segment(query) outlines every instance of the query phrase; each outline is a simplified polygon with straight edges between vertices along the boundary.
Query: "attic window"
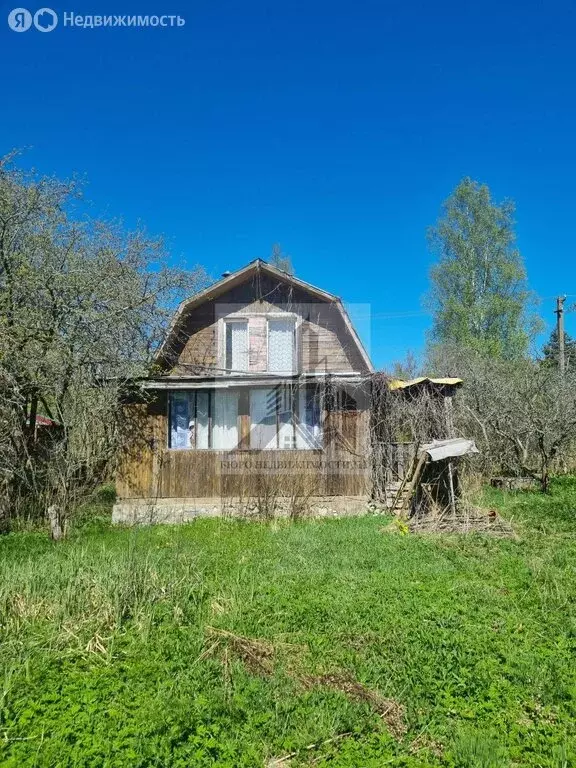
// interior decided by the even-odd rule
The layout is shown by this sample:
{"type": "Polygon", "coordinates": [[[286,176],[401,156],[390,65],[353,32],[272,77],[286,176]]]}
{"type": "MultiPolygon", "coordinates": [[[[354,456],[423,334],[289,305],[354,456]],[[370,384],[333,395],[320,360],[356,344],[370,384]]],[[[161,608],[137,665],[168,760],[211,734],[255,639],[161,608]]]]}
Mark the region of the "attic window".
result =
{"type": "Polygon", "coordinates": [[[231,319],[225,321],[225,367],[227,371],[236,372],[247,371],[249,359],[248,352],[248,323],[247,319],[231,319]]]}
{"type": "Polygon", "coordinates": [[[293,316],[278,318],[268,318],[268,371],[276,373],[291,373],[295,371],[296,346],[296,324],[293,316]]]}

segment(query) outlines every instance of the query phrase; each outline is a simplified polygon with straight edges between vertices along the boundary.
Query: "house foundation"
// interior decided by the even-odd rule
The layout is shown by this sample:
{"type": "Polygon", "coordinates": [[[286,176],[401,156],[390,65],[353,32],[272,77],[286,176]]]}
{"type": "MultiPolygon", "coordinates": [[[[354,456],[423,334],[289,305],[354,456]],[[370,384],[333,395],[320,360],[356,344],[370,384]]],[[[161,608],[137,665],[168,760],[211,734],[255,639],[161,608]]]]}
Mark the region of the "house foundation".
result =
{"type": "Polygon", "coordinates": [[[263,501],[213,497],[197,498],[148,498],[119,500],[113,507],[112,520],[113,524],[135,525],[163,523],[172,524],[188,522],[198,518],[219,517],[234,517],[252,519],[283,518],[292,516],[323,517],[358,516],[369,512],[369,502],[366,496],[318,496],[307,499],[305,505],[298,499],[296,508],[294,499],[279,497],[263,505],[263,501]]]}

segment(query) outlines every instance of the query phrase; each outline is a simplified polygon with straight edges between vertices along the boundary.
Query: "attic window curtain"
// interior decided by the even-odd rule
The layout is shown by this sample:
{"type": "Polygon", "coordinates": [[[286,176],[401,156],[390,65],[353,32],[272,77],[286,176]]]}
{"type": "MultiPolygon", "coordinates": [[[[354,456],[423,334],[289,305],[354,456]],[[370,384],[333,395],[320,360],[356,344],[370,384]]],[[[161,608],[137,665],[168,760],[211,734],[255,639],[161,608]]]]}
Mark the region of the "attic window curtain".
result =
{"type": "Polygon", "coordinates": [[[236,371],[248,371],[248,321],[226,321],[226,366],[227,370],[236,371]]]}
{"type": "Polygon", "coordinates": [[[293,317],[288,318],[268,319],[268,370],[271,372],[284,373],[295,371],[295,321],[293,317]]]}

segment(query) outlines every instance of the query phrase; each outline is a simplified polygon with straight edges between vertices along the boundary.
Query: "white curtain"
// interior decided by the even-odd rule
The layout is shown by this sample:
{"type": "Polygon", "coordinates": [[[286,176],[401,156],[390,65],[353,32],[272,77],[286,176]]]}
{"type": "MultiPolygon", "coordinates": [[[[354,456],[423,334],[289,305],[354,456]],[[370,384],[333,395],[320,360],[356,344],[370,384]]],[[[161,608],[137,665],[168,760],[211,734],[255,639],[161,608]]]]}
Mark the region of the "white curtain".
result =
{"type": "Polygon", "coordinates": [[[295,370],[294,359],[295,322],[293,318],[278,318],[276,319],[268,318],[268,370],[271,372],[291,372],[295,370]]]}
{"type": "Polygon", "coordinates": [[[230,325],[232,353],[231,367],[233,371],[248,371],[248,322],[243,322],[231,322],[230,325]]]}
{"type": "Polygon", "coordinates": [[[190,447],[190,397],[188,392],[173,392],[171,395],[171,405],[170,410],[171,422],[170,427],[171,431],[170,438],[170,447],[174,449],[184,449],[190,447]]]}
{"type": "Polygon", "coordinates": [[[298,410],[299,416],[297,420],[296,433],[296,447],[299,449],[314,449],[322,447],[322,433],[320,399],[319,392],[316,388],[308,387],[300,389],[299,396],[299,406],[298,410]]]}
{"type": "Polygon", "coordinates": [[[276,433],[276,412],[277,390],[269,388],[260,388],[250,390],[250,418],[251,422],[250,441],[250,448],[265,450],[273,450],[277,448],[276,433]]]}
{"type": "Polygon", "coordinates": [[[226,390],[214,390],[214,403],[212,423],[212,445],[213,449],[230,450],[236,449],[238,445],[238,430],[237,426],[238,414],[238,393],[226,390]]]}
{"type": "Polygon", "coordinates": [[[198,391],[196,394],[196,448],[201,449],[208,449],[209,445],[209,403],[210,393],[206,391],[198,391]]]}
{"type": "Polygon", "coordinates": [[[288,385],[278,388],[279,403],[278,440],[279,450],[287,450],[295,448],[294,415],[294,407],[293,390],[291,386],[288,385]]]}

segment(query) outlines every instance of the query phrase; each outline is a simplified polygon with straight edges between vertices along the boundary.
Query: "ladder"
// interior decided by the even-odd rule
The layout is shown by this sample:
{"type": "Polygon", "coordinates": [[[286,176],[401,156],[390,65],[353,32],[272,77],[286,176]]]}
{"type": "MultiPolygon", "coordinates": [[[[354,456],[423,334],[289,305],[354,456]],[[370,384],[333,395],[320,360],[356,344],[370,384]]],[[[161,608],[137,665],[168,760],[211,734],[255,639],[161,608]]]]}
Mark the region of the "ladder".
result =
{"type": "Polygon", "coordinates": [[[409,510],[411,501],[415,491],[418,486],[422,472],[427,460],[425,452],[419,456],[417,450],[411,463],[409,470],[405,475],[397,491],[393,501],[391,510],[394,515],[402,516],[409,510]]]}

